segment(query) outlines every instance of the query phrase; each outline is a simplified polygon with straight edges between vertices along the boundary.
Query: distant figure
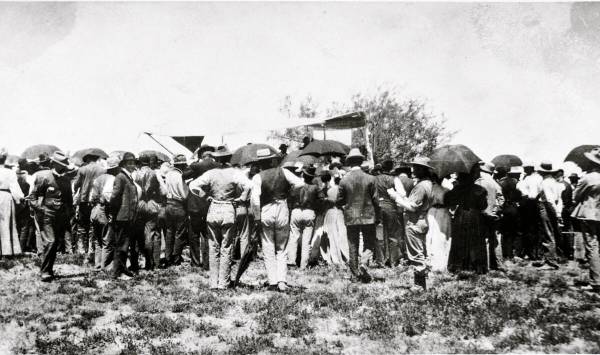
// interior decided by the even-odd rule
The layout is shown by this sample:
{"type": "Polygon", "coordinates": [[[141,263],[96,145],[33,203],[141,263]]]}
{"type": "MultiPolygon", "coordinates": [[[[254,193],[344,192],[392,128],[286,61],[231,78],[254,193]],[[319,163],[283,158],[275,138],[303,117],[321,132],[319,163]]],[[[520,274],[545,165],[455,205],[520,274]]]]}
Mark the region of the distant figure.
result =
{"type": "Polygon", "coordinates": [[[484,237],[486,233],[486,227],[483,220],[483,212],[487,206],[487,191],[479,185],[475,184],[475,176],[471,173],[458,173],[456,186],[445,194],[444,202],[450,209],[455,209],[454,216],[452,223],[452,239],[448,264],[448,269],[450,272],[471,271],[482,274],[488,272],[487,251],[484,237]]]}
{"type": "Polygon", "coordinates": [[[324,217],[324,231],[327,236],[328,242],[328,247],[323,254],[325,259],[328,263],[339,265],[344,265],[349,259],[349,249],[347,231],[344,219],[344,214],[342,210],[336,206],[336,203],[339,191],[339,184],[342,178],[338,175],[334,175],[328,187],[326,187],[326,203],[327,211],[324,217]]]}
{"type": "Polygon", "coordinates": [[[398,265],[402,256],[404,256],[404,252],[401,248],[400,240],[404,240],[404,228],[400,225],[401,219],[399,209],[394,200],[388,195],[387,189],[395,189],[394,176],[392,176],[393,160],[385,160],[380,166],[382,173],[376,176],[376,183],[379,199],[379,204],[381,208],[381,213],[383,229],[383,259],[379,261],[385,265],[393,267],[398,265]]]}
{"type": "Polygon", "coordinates": [[[313,139],[307,136],[305,136],[302,141],[302,145],[300,149],[302,150],[306,148],[313,140],[313,139]]]}
{"type": "Polygon", "coordinates": [[[540,252],[538,247],[539,235],[539,225],[540,217],[538,209],[538,198],[541,192],[541,188],[542,178],[539,174],[535,172],[534,163],[523,163],[524,175],[521,181],[517,184],[517,188],[521,191],[523,197],[520,204],[519,213],[521,220],[521,224],[523,252],[524,256],[528,256],[530,260],[535,260],[540,258],[540,252]]]}
{"type": "Polygon", "coordinates": [[[594,168],[587,172],[583,177],[577,186],[574,193],[574,199],[577,206],[573,213],[573,217],[579,220],[583,234],[586,253],[586,257],[590,267],[590,286],[593,292],[600,292],[600,255],[599,251],[600,235],[600,148],[597,148],[584,154],[587,159],[594,163],[594,168]]]}
{"type": "MultiPolygon", "coordinates": [[[[541,225],[540,233],[541,237],[540,245],[543,252],[544,263],[554,268],[558,269],[557,258],[557,240],[560,240],[560,233],[558,225],[558,219],[557,206],[561,192],[554,176],[558,170],[553,169],[552,163],[542,161],[537,172],[544,178],[540,185],[540,193],[538,199],[538,209],[541,225]]],[[[534,266],[541,266],[543,263],[538,263],[534,266]]]]}
{"type": "MultiPolygon", "coordinates": [[[[500,229],[502,236],[502,243],[503,257],[511,259],[515,256],[515,250],[519,250],[520,242],[518,239],[518,225],[520,224],[518,207],[522,197],[521,192],[517,189],[518,179],[514,178],[504,167],[498,167],[497,172],[498,183],[501,187],[504,198],[504,203],[501,208],[502,212],[502,216],[500,222],[500,229]]],[[[511,167],[511,171],[516,171],[515,167],[511,167]]]]}
{"type": "Polygon", "coordinates": [[[340,181],[339,190],[336,203],[338,207],[343,208],[349,244],[349,265],[352,276],[352,281],[370,282],[372,279],[366,269],[374,255],[376,246],[376,225],[381,221],[381,214],[379,204],[379,198],[374,177],[366,173],[361,169],[361,165],[365,158],[357,148],[353,148],[346,157],[346,163],[350,166],[350,170],[340,181]],[[360,264],[358,263],[360,234],[362,234],[364,247],[360,264]]]}
{"type": "Polygon", "coordinates": [[[498,183],[494,180],[493,175],[495,168],[494,164],[490,163],[484,163],[479,165],[479,169],[474,171],[476,179],[475,183],[486,189],[487,193],[487,208],[483,211],[484,217],[484,223],[486,227],[486,238],[488,241],[488,252],[490,269],[499,270],[504,270],[501,238],[498,232],[501,208],[504,204],[504,197],[502,193],[502,189],[498,183]]]}
{"type": "Polygon", "coordinates": [[[173,265],[179,265],[182,261],[182,251],[188,239],[187,232],[187,217],[186,208],[189,191],[188,185],[184,183],[183,172],[187,166],[187,161],[184,155],[180,154],[174,157],[173,166],[170,171],[166,172],[165,181],[167,192],[166,215],[166,222],[165,251],[166,263],[160,266],[165,267],[173,265]]]}
{"type": "Polygon", "coordinates": [[[428,212],[428,225],[429,227],[427,235],[428,246],[427,251],[430,258],[432,271],[447,271],[448,260],[449,256],[452,238],[451,231],[451,225],[452,221],[450,213],[444,202],[444,198],[448,190],[441,185],[442,180],[434,175],[432,178],[432,197],[433,195],[432,205],[428,212]]]}
{"type": "Polygon", "coordinates": [[[13,170],[9,169],[4,166],[8,155],[5,150],[0,150],[0,257],[7,256],[18,255],[22,253],[16,221],[17,216],[15,203],[20,204],[24,197],[23,193],[19,185],[16,174],[13,170]]]}
{"type": "Polygon", "coordinates": [[[281,144],[279,147],[279,152],[281,159],[285,158],[287,156],[287,152],[288,146],[287,144],[281,144]]]}

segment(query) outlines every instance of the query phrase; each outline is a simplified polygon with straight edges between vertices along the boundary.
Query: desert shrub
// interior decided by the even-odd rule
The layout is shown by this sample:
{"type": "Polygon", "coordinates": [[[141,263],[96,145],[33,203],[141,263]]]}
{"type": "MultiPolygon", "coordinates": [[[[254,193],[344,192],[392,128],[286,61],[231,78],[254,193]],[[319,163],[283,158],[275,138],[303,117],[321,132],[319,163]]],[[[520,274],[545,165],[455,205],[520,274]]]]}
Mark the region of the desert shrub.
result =
{"type": "Polygon", "coordinates": [[[545,328],[542,333],[542,342],[545,344],[555,345],[567,343],[571,341],[572,337],[571,333],[567,325],[552,325],[545,328]]]}
{"type": "Polygon", "coordinates": [[[144,314],[131,314],[133,315],[121,316],[115,321],[125,327],[141,330],[140,336],[145,336],[151,338],[159,338],[170,337],[181,332],[190,325],[190,321],[183,318],[172,319],[164,315],[158,315],[152,316],[144,314]]]}
{"type": "Polygon", "coordinates": [[[228,353],[231,354],[255,354],[260,352],[274,347],[273,342],[270,337],[264,336],[243,336],[239,337],[231,338],[225,340],[230,346],[228,353]]]}
{"type": "Polygon", "coordinates": [[[84,277],[83,280],[78,281],[78,284],[83,287],[85,287],[97,289],[98,287],[96,280],[92,278],[88,277],[84,277]]]}
{"type": "Polygon", "coordinates": [[[160,343],[162,344],[156,345],[150,344],[149,349],[149,353],[155,355],[176,355],[183,354],[184,350],[180,344],[170,341],[165,342],[160,343]]]}
{"type": "Polygon", "coordinates": [[[70,326],[79,328],[83,330],[89,330],[92,326],[95,319],[103,316],[105,312],[102,310],[91,309],[93,310],[86,309],[81,312],[80,317],[76,318],[69,323],[70,326]]]}
{"type": "Polygon", "coordinates": [[[98,295],[92,298],[93,301],[100,303],[109,303],[114,302],[114,297],[110,295],[106,295],[103,294],[99,295],[98,295]]]}
{"type": "Polygon", "coordinates": [[[200,321],[195,323],[194,328],[194,329],[200,336],[205,337],[213,336],[217,334],[219,329],[219,327],[215,325],[205,321],[200,320],[200,321]]]}
{"type": "Polygon", "coordinates": [[[119,355],[137,355],[142,352],[141,351],[140,347],[131,339],[125,339],[124,344],[124,346],[119,353],[119,355]]]}
{"type": "Polygon", "coordinates": [[[68,284],[68,283],[63,282],[61,283],[60,283],[56,291],[57,293],[62,294],[76,294],[81,291],[80,290],[80,289],[74,286],[68,284]]]}
{"type": "Polygon", "coordinates": [[[171,311],[175,313],[178,313],[189,312],[193,310],[193,307],[191,303],[187,302],[177,302],[171,306],[171,311]]]}
{"type": "Polygon", "coordinates": [[[116,340],[116,332],[109,329],[104,330],[92,332],[86,335],[82,340],[82,344],[87,348],[102,348],[103,344],[112,343],[116,340]]]}
{"type": "Polygon", "coordinates": [[[207,316],[220,317],[224,315],[229,308],[233,306],[233,302],[218,295],[213,292],[201,292],[194,296],[190,302],[193,307],[195,314],[200,317],[207,315],[207,316]]]}
{"type": "Polygon", "coordinates": [[[51,339],[46,336],[37,336],[35,342],[36,352],[42,354],[54,354],[58,355],[71,354],[80,354],[85,353],[86,349],[80,342],[75,342],[71,340],[67,337],[61,336],[51,339]]]}
{"type": "Polygon", "coordinates": [[[266,304],[266,308],[261,309],[256,319],[258,324],[258,334],[280,333],[285,336],[296,337],[301,337],[305,335],[310,334],[314,331],[310,324],[310,315],[305,309],[301,309],[301,304],[299,300],[280,296],[272,296],[266,304]]]}
{"type": "Polygon", "coordinates": [[[168,310],[168,305],[165,304],[164,300],[143,298],[140,298],[136,300],[138,301],[131,304],[133,309],[137,312],[155,313],[162,313],[168,310]]]}

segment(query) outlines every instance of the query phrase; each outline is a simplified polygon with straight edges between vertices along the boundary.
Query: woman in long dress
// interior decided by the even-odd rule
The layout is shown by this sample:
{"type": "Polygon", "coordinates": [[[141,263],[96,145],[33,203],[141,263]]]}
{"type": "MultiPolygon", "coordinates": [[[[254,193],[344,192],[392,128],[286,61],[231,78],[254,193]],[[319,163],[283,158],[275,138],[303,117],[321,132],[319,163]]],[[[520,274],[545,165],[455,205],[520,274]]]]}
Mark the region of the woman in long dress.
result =
{"type": "Polygon", "coordinates": [[[4,166],[7,156],[6,151],[0,151],[0,256],[10,256],[22,254],[17,228],[15,203],[20,203],[24,197],[18,182],[16,174],[13,170],[9,169],[4,166]]]}
{"type": "Polygon", "coordinates": [[[432,192],[433,198],[432,207],[429,209],[427,217],[429,228],[427,235],[428,252],[432,269],[432,271],[447,271],[448,259],[450,251],[451,241],[451,224],[452,222],[450,213],[448,209],[444,204],[444,196],[449,190],[441,186],[441,179],[434,179],[432,192]]]}
{"type": "Polygon", "coordinates": [[[327,208],[324,218],[323,226],[325,238],[321,241],[321,254],[328,264],[345,265],[349,258],[349,250],[346,227],[344,220],[343,211],[335,206],[335,204],[339,190],[339,186],[340,176],[334,176],[333,183],[327,190],[327,194],[326,198],[327,208]]]}
{"type": "Polygon", "coordinates": [[[448,270],[451,272],[457,272],[462,270],[480,273],[487,273],[488,269],[486,243],[485,239],[486,233],[482,212],[487,206],[487,191],[482,187],[475,184],[472,174],[463,173],[458,174],[458,184],[451,190],[446,193],[444,200],[445,204],[452,209],[456,208],[452,222],[452,238],[448,264],[448,270]]]}

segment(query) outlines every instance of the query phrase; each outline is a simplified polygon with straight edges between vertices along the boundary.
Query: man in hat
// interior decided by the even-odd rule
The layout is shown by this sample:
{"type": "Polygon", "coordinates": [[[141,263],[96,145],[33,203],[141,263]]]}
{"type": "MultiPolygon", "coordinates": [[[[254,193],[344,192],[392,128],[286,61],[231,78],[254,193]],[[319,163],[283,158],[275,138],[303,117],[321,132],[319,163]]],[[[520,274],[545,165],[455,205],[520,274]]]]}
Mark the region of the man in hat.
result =
{"type": "MultiPolygon", "coordinates": [[[[558,170],[553,169],[552,163],[547,161],[542,161],[537,171],[543,179],[540,185],[541,192],[538,196],[538,201],[537,205],[541,224],[540,225],[541,238],[540,245],[543,252],[544,262],[548,265],[556,269],[558,268],[557,259],[557,240],[560,240],[558,221],[557,205],[560,198],[561,191],[554,176],[558,170]]],[[[535,266],[540,266],[544,263],[535,263],[535,266]]]]}
{"type": "Polygon", "coordinates": [[[312,238],[316,216],[316,212],[319,195],[319,188],[314,183],[316,168],[309,166],[302,170],[302,175],[305,185],[293,191],[295,197],[291,206],[292,209],[290,223],[290,231],[289,240],[287,246],[288,260],[287,258],[288,265],[296,265],[298,253],[298,243],[300,240],[300,269],[305,269],[308,265],[310,253],[310,243],[312,238]]]}
{"type": "Polygon", "coordinates": [[[574,254],[574,239],[572,218],[571,215],[575,206],[573,200],[573,186],[568,180],[564,178],[564,169],[559,169],[556,175],[556,179],[561,191],[559,200],[560,202],[560,219],[562,223],[562,227],[560,231],[562,241],[562,245],[560,245],[560,249],[564,252],[566,257],[570,260],[573,260],[574,254]]]}
{"type": "Polygon", "coordinates": [[[392,189],[388,189],[388,193],[404,211],[404,217],[406,238],[407,254],[407,258],[409,262],[414,268],[414,284],[427,290],[427,277],[431,267],[427,259],[426,252],[426,237],[428,230],[427,213],[433,202],[433,185],[431,181],[431,172],[433,168],[429,165],[430,159],[426,157],[416,157],[411,163],[413,170],[413,174],[417,181],[415,185],[412,189],[408,197],[403,196],[392,189]]]}
{"type": "Polygon", "coordinates": [[[593,167],[582,177],[574,192],[574,199],[577,206],[574,210],[572,216],[578,220],[583,234],[586,252],[586,258],[589,264],[590,274],[590,284],[588,288],[597,293],[600,292],[600,253],[599,249],[600,241],[600,148],[596,148],[591,151],[583,154],[592,163],[593,167]]]}
{"type": "MultiPolygon", "coordinates": [[[[31,216],[31,212],[26,204],[22,204],[17,210],[17,224],[21,248],[23,252],[33,252],[37,250],[35,232],[35,227],[34,222],[31,216]]],[[[27,197],[30,191],[34,181],[29,182],[30,175],[28,173],[28,163],[26,159],[19,159],[18,164],[18,168],[16,172],[18,183],[24,196],[27,197]]]]}
{"type": "Polygon", "coordinates": [[[517,184],[517,188],[521,191],[523,198],[521,201],[519,212],[521,222],[522,234],[522,243],[525,255],[532,259],[539,259],[539,252],[537,247],[540,233],[539,229],[540,218],[538,208],[538,200],[541,190],[542,177],[535,170],[533,163],[527,162],[523,164],[524,172],[522,180],[517,184]]]}
{"type": "Polygon", "coordinates": [[[502,236],[502,248],[503,256],[507,258],[513,258],[515,249],[518,249],[518,238],[519,212],[518,214],[519,203],[522,197],[521,192],[517,189],[518,179],[511,176],[505,167],[498,167],[496,170],[496,177],[502,190],[502,194],[504,197],[504,203],[501,207],[501,217],[499,225],[502,236]]]}
{"type": "Polygon", "coordinates": [[[379,198],[379,204],[381,208],[381,213],[383,229],[383,257],[382,264],[393,267],[399,264],[400,260],[404,255],[404,251],[401,248],[401,243],[404,239],[404,231],[401,227],[401,219],[398,207],[393,199],[389,195],[387,189],[395,189],[395,178],[392,174],[393,164],[393,160],[384,160],[381,165],[382,173],[376,176],[376,186],[379,198]]]}
{"type": "MultiPolygon", "coordinates": [[[[209,205],[210,204],[206,195],[203,190],[198,190],[197,193],[189,194],[187,201],[187,210],[190,220],[189,237],[191,265],[195,267],[203,266],[204,270],[209,270],[209,260],[208,238],[206,221],[209,205]]],[[[198,154],[201,159],[192,163],[183,173],[184,180],[191,181],[201,176],[208,171],[220,167],[220,164],[212,157],[212,153],[216,150],[213,146],[203,145],[199,150],[198,154]]]]}
{"type": "Polygon", "coordinates": [[[137,224],[143,232],[144,238],[144,247],[145,269],[152,270],[160,265],[161,241],[161,236],[159,224],[159,215],[166,207],[166,195],[161,186],[155,170],[157,163],[157,156],[153,153],[140,155],[139,162],[141,166],[136,175],[135,181],[141,189],[141,198],[140,206],[144,206],[143,210],[139,211],[137,224]]]}
{"type": "Polygon", "coordinates": [[[479,175],[474,184],[482,186],[487,192],[487,207],[483,212],[485,227],[487,234],[488,253],[489,257],[489,269],[504,270],[501,237],[498,233],[498,226],[501,215],[501,209],[505,201],[501,186],[494,180],[493,176],[495,168],[494,164],[490,162],[481,162],[479,166],[479,172],[474,173],[479,175]]]}
{"type": "Polygon", "coordinates": [[[76,177],[74,181],[73,188],[77,197],[75,201],[76,208],[77,228],[72,243],[73,252],[75,253],[80,240],[82,246],[83,252],[89,255],[89,262],[93,262],[94,245],[89,243],[90,223],[90,215],[92,206],[90,203],[90,195],[94,179],[106,172],[105,169],[99,162],[100,157],[92,154],[88,154],[82,158],[87,164],[78,169],[76,177]]]}
{"type": "Polygon", "coordinates": [[[349,247],[349,265],[352,276],[352,281],[370,282],[372,278],[367,271],[367,266],[375,254],[376,242],[376,226],[381,220],[381,214],[375,177],[366,173],[360,168],[365,158],[357,148],[352,148],[346,158],[346,164],[350,167],[350,171],[341,179],[336,203],[338,207],[343,209],[347,232],[349,247]],[[361,258],[361,264],[358,263],[359,249],[359,237],[362,232],[364,251],[361,258]]]}
{"type": "Polygon", "coordinates": [[[121,160],[119,165],[121,169],[115,177],[111,196],[109,204],[110,210],[110,222],[114,231],[115,247],[114,263],[112,273],[113,278],[117,279],[128,280],[133,276],[132,272],[126,268],[128,252],[131,256],[132,269],[136,266],[138,260],[134,260],[138,254],[134,251],[135,223],[138,212],[138,192],[132,175],[136,168],[136,158],[131,152],[125,152],[121,160]]]}
{"type": "Polygon", "coordinates": [[[409,165],[403,162],[398,166],[394,170],[395,179],[394,180],[395,190],[399,192],[404,191],[407,197],[414,186],[414,181],[411,177],[411,169],[409,165]]]}
{"type": "Polygon", "coordinates": [[[184,155],[180,154],[174,157],[173,164],[173,168],[165,175],[165,182],[167,191],[166,214],[166,235],[165,240],[166,248],[166,263],[163,267],[180,264],[182,260],[181,255],[184,247],[187,240],[186,236],[187,218],[186,206],[189,193],[189,188],[185,182],[182,175],[187,166],[187,160],[184,155]]]}
{"type": "Polygon", "coordinates": [[[114,234],[109,225],[109,205],[113,189],[115,177],[120,171],[120,159],[116,156],[110,156],[107,160],[106,172],[94,179],[90,196],[90,202],[92,206],[91,216],[91,220],[93,235],[93,242],[95,246],[95,258],[94,262],[96,270],[107,270],[113,261],[115,248],[114,234]]]}
{"type": "Polygon", "coordinates": [[[230,151],[225,147],[213,153],[215,160],[220,163],[219,167],[208,171],[198,178],[190,183],[190,191],[203,190],[210,202],[210,206],[207,215],[210,273],[210,288],[215,289],[224,289],[230,287],[231,277],[232,253],[236,235],[236,206],[238,202],[247,200],[251,185],[250,181],[241,170],[227,165],[232,155],[230,151]]]}
{"type": "Polygon", "coordinates": [[[42,255],[42,261],[40,269],[42,281],[47,282],[51,281],[54,276],[53,268],[58,248],[64,238],[69,226],[69,222],[73,209],[73,194],[71,186],[71,179],[65,175],[68,171],[69,163],[67,156],[63,152],[57,151],[52,156],[50,165],[53,170],[44,170],[36,173],[35,181],[29,198],[31,201],[30,205],[34,208],[40,228],[42,255]]]}
{"type": "Polygon", "coordinates": [[[283,292],[289,288],[286,282],[287,270],[287,255],[286,248],[289,236],[289,211],[287,200],[291,190],[303,186],[305,182],[286,169],[276,166],[277,160],[268,150],[257,150],[256,164],[264,164],[266,168],[270,165],[275,166],[262,171],[254,176],[252,180],[251,197],[251,211],[255,221],[262,229],[261,235],[263,256],[268,278],[269,288],[283,292]]]}

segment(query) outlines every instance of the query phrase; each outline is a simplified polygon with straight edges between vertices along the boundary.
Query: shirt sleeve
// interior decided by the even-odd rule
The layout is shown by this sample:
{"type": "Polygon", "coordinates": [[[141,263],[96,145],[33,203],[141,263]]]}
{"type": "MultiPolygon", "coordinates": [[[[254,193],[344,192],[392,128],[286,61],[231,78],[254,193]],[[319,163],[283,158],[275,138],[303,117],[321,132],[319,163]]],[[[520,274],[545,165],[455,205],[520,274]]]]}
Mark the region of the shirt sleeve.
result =
{"type": "Polygon", "coordinates": [[[304,186],[305,184],[303,180],[295,175],[290,171],[286,169],[282,169],[285,177],[288,182],[294,187],[292,188],[298,188],[304,186]]]}
{"type": "Polygon", "coordinates": [[[210,186],[211,182],[212,173],[210,172],[213,170],[209,170],[203,174],[199,177],[190,182],[189,186],[190,190],[202,190],[205,192],[207,192],[210,186]]]}
{"type": "Polygon", "coordinates": [[[242,190],[241,194],[240,195],[240,200],[245,201],[247,201],[250,195],[252,188],[252,181],[245,175],[243,171],[239,170],[236,175],[236,182],[242,190]]]}
{"type": "Polygon", "coordinates": [[[255,220],[260,220],[261,214],[260,198],[261,194],[261,187],[262,183],[261,176],[258,174],[252,178],[252,186],[250,195],[251,211],[252,215],[254,216],[255,220]]]}
{"type": "Polygon", "coordinates": [[[397,196],[396,201],[397,205],[401,207],[410,212],[415,212],[423,205],[423,201],[425,197],[425,191],[423,187],[419,184],[418,184],[413,187],[409,196],[407,197],[397,196]]]}
{"type": "Polygon", "coordinates": [[[394,180],[394,189],[400,196],[404,196],[404,198],[407,194],[403,184],[402,183],[401,179],[400,179],[397,177],[395,177],[394,180]]]}

